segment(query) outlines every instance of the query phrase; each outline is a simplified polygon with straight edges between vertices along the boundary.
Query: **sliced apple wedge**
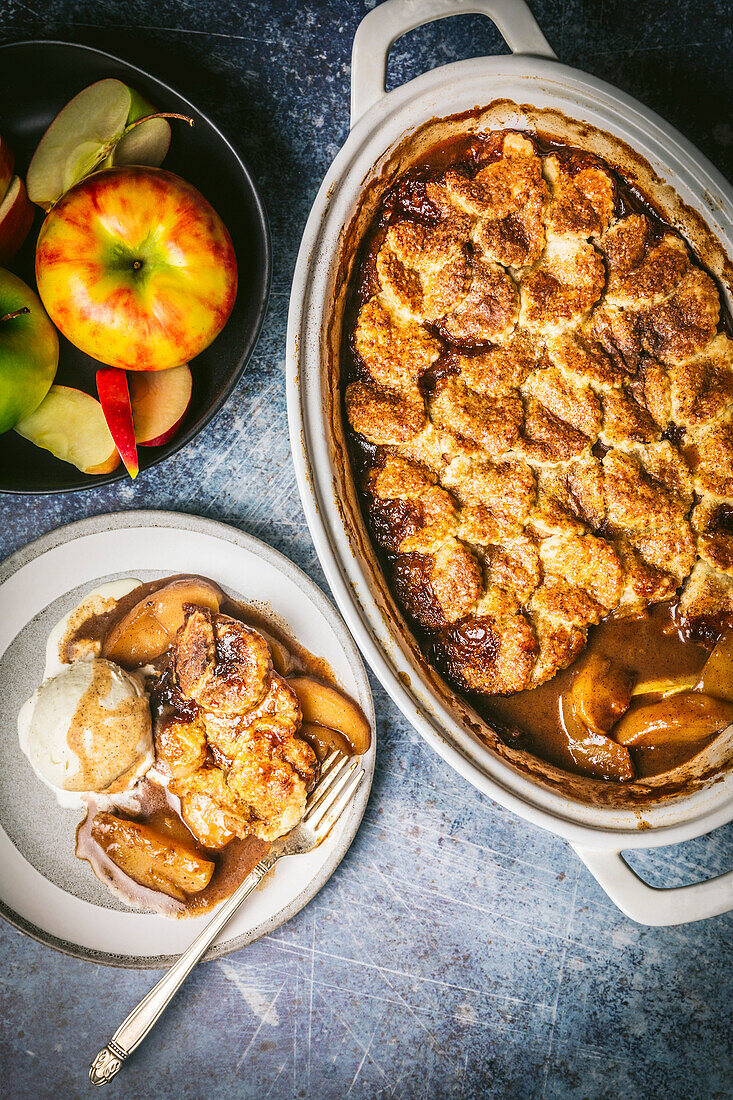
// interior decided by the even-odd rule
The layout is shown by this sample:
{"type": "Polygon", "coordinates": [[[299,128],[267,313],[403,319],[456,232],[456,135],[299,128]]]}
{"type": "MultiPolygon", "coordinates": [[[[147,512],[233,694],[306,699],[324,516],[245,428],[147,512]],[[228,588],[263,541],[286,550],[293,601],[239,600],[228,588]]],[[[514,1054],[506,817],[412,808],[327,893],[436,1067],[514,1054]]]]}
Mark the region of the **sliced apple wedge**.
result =
{"type": "Polygon", "coordinates": [[[28,198],[25,184],[20,177],[14,176],[0,205],[0,265],[7,265],[15,256],[24,242],[31,228],[34,218],[34,208],[28,198]]]}
{"type": "Polygon", "coordinates": [[[308,742],[314,751],[319,762],[323,761],[329,753],[335,750],[350,756],[354,751],[350,743],[343,734],[336,730],[309,722],[303,722],[299,734],[302,738],[308,742]]]}
{"type": "Polygon", "coordinates": [[[127,125],[144,117],[146,120],[123,136],[116,147],[111,158],[113,165],[142,165],[160,166],[168,152],[171,141],[171,126],[164,117],[145,118],[155,113],[155,108],[139,93],[130,87],[131,104],[127,119],[127,125]]]}
{"type": "Polygon", "coordinates": [[[687,692],[656,702],[631,709],[621,718],[612,731],[612,735],[619,744],[634,747],[654,748],[673,743],[677,744],[699,741],[720,731],[733,722],[733,703],[698,692],[687,692]]]}
{"type": "Polygon", "coordinates": [[[161,892],[180,901],[185,901],[188,895],[198,893],[208,886],[216,864],[203,858],[192,848],[141,823],[117,817],[111,813],[101,812],[95,816],[91,830],[92,836],[112,861],[128,876],[149,889],[161,892]]]}
{"type": "Polygon", "coordinates": [[[130,395],[136,443],[141,446],[161,446],[175,436],[189,407],[192,393],[192,378],[190,368],[186,364],[168,370],[151,372],[134,372],[129,377],[130,395]]]}
{"type": "Polygon", "coordinates": [[[708,658],[703,668],[698,687],[700,691],[723,700],[733,701],[733,633],[727,632],[718,642],[708,658]]]}
{"type": "Polygon", "coordinates": [[[108,145],[117,135],[122,136],[131,106],[130,88],[117,79],[107,79],[95,83],[78,93],[56,116],[44,134],[32,158],[27,175],[28,194],[32,201],[47,210],[72,186],[100,164],[109,154],[108,145]]]}
{"type": "Polygon", "coordinates": [[[332,729],[343,734],[357,754],[362,754],[368,750],[371,740],[369,725],[363,713],[356,703],[334,688],[308,676],[288,678],[288,682],[298,697],[305,723],[312,723],[332,729]]]}
{"type": "Polygon", "coordinates": [[[14,161],[14,154],[8,142],[0,134],[0,203],[3,200],[13,177],[14,161]]]}
{"type": "Polygon", "coordinates": [[[606,734],[589,729],[576,713],[572,698],[563,695],[560,700],[560,712],[562,724],[568,738],[568,750],[578,770],[587,775],[623,782],[632,780],[635,774],[632,760],[628,749],[606,734]]]}
{"type": "MultiPolygon", "coordinates": [[[[674,695],[693,690],[700,683],[700,674],[689,674],[672,677],[655,677],[638,681],[630,692],[633,697],[644,695],[654,695],[664,699],[674,695]]],[[[712,690],[709,694],[715,694],[712,690]]]]}
{"type": "Polygon", "coordinates": [[[120,455],[131,478],[135,478],[139,471],[139,466],[127,376],[126,371],[113,367],[104,367],[97,371],[96,379],[98,395],[106,421],[120,455]]]}
{"type": "Polygon", "coordinates": [[[146,164],[158,166],[166,154],[170,143],[170,127],[164,117],[147,118],[153,109],[142,96],[119,80],[111,78],[99,81],[84,89],[67,104],[52,121],[42,138],[31,161],[27,176],[28,193],[31,201],[48,211],[67,190],[104,164],[146,164]]]}
{"type": "Polygon", "coordinates": [[[49,451],[58,459],[68,462],[86,474],[101,474],[113,471],[120,464],[120,457],[108,427],[100,404],[94,397],[80,390],[60,385],[53,385],[37,409],[14,428],[20,435],[36,445],[49,451]]]}
{"type": "Polygon", "coordinates": [[[140,601],[111,629],[105,640],[103,654],[106,658],[126,667],[133,667],[153,661],[170,647],[178,630],[183,624],[185,615],[184,605],[193,605],[217,612],[223,598],[222,590],[211,583],[195,577],[173,580],[140,601]]]}

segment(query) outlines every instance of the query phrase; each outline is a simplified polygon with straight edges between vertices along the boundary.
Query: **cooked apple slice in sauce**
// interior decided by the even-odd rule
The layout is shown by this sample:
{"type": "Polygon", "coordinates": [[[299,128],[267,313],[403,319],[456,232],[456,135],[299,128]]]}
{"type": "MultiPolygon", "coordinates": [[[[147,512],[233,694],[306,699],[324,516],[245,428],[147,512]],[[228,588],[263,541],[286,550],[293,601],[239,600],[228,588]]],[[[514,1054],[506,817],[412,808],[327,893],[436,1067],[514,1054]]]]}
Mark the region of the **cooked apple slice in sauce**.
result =
{"type": "Polygon", "coordinates": [[[323,761],[329,753],[335,750],[341,752],[345,755],[351,755],[354,750],[351,744],[344,735],[337,730],[310,722],[303,722],[300,731],[300,736],[309,743],[314,751],[319,762],[323,761]]]}
{"type": "Polygon", "coordinates": [[[644,748],[656,748],[666,745],[700,741],[717,733],[733,722],[733,703],[698,692],[685,692],[662,700],[632,708],[621,718],[612,731],[615,739],[620,745],[644,748]]]}
{"type": "Polygon", "coordinates": [[[120,464],[120,457],[106,422],[100,403],[93,396],[74,388],[53,384],[43,401],[32,414],[16,425],[15,430],[22,436],[38,446],[51,452],[56,458],[70,463],[86,474],[101,474],[113,471],[120,464]]]}
{"type": "Polygon", "coordinates": [[[111,629],[104,642],[103,656],[125,667],[135,667],[152,661],[163,654],[172,644],[178,630],[184,623],[184,605],[193,605],[218,611],[223,597],[222,591],[212,583],[198,578],[182,578],[173,581],[142,599],[111,629]]]}
{"type": "Polygon", "coordinates": [[[283,677],[287,677],[293,666],[293,659],[287,647],[257,623],[256,629],[264,638],[270,650],[275,671],[283,677]]]}
{"type": "Polygon", "coordinates": [[[124,873],[144,887],[163,893],[180,901],[185,901],[188,895],[198,893],[208,885],[215,867],[214,863],[201,857],[194,849],[141,823],[121,818],[105,811],[95,815],[91,830],[92,836],[106,854],[124,873]]]}
{"type": "Polygon", "coordinates": [[[192,791],[181,796],[181,816],[194,837],[204,846],[211,849],[221,849],[237,836],[231,815],[207,793],[192,791]]]}
{"type": "Polygon", "coordinates": [[[576,716],[591,731],[606,735],[617,720],[629,707],[632,692],[633,674],[605,657],[592,652],[579,668],[574,679],[569,693],[576,716]]]}
{"type": "Polygon", "coordinates": [[[625,782],[632,780],[635,774],[634,767],[628,749],[603,733],[589,729],[579,717],[573,704],[572,697],[568,695],[560,698],[560,708],[561,720],[568,738],[568,749],[579,771],[591,776],[625,782]]]}
{"type": "Polygon", "coordinates": [[[228,826],[224,812],[210,796],[196,791],[181,797],[181,816],[193,835],[206,847],[216,849],[224,848],[236,835],[228,826]]]}
{"type": "Polygon", "coordinates": [[[560,712],[561,722],[568,739],[568,750],[578,770],[588,775],[621,781],[633,780],[635,773],[629,750],[612,739],[607,733],[630,704],[633,674],[605,657],[595,653],[587,655],[579,666],[568,692],[560,698],[560,712]]]}
{"type": "Polygon", "coordinates": [[[192,390],[192,376],[188,365],[183,365],[163,371],[133,373],[129,377],[129,381],[135,439],[138,445],[151,447],[164,445],[176,434],[190,405],[192,390]]]}
{"type": "Polygon", "coordinates": [[[728,632],[718,642],[705,663],[697,686],[700,691],[723,700],[733,701],[733,632],[728,632]]]}
{"type": "Polygon", "coordinates": [[[308,676],[291,677],[288,682],[296,693],[300,702],[304,723],[311,723],[340,732],[347,740],[356,754],[363,754],[369,749],[371,739],[369,726],[363,713],[358,705],[334,688],[308,676]]]}
{"type": "Polygon", "coordinates": [[[631,696],[653,695],[662,699],[694,689],[699,684],[700,674],[682,674],[678,676],[652,678],[638,681],[634,686],[631,692],[631,696]]]}

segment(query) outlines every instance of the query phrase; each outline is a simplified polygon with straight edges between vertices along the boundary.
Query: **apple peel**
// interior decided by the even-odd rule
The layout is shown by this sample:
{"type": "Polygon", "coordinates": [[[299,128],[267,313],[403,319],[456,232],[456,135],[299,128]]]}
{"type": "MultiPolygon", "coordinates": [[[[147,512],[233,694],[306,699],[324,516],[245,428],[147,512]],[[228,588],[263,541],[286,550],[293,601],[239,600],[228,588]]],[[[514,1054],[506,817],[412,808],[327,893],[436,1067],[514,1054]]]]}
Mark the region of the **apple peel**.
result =
{"type": "Polygon", "coordinates": [[[139,467],[131,403],[126,372],[118,368],[106,367],[98,369],[96,377],[98,395],[108,427],[124,464],[131,478],[135,478],[139,471],[139,467]]]}
{"type": "Polygon", "coordinates": [[[14,176],[0,205],[0,266],[6,266],[15,256],[25,241],[34,221],[34,208],[27,195],[25,183],[20,177],[14,176]]]}
{"type": "Polygon", "coordinates": [[[14,153],[6,139],[0,135],[0,203],[4,198],[13,177],[14,165],[14,153]]]}

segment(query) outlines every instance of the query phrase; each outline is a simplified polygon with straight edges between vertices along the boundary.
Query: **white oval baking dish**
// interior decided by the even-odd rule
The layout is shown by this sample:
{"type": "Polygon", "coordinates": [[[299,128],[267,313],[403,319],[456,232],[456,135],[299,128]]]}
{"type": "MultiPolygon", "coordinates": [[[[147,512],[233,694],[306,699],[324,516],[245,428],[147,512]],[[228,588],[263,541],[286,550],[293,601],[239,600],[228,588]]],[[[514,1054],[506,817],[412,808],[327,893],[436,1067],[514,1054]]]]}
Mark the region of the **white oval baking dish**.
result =
{"type": "Polygon", "coordinates": [[[466,708],[452,705],[395,625],[377,571],[367,559],[356,513],[347,500],[350,490],[337,433],[333,431],[334,381],[330,373],[333,309],[343,278],[340,267],[345,242],[369,182],[396,175],[407,137],[439,120],[491,103],[486,118],[496,125],[532,129],[540,118],[560,120],[573,144],[586,144],[615,163],[626,149],[625,166],[654,196],[671,220],[683,221],[687,237],[719,279],[730,305],[731,267],[727,257],[733,254],[733,190],[716,170],[689,142],[647,108],[604,82],[558,62],[523,0],[388,0],[366,16],[355,35],[352,62],[352,129],[317,194],[303,237],[293,282],[288,324],[287,383],[291,444],[301,497],[317,552],[339,607],[368,662],[400,710],[438,753],[465,778],[505,807],[567,839],[615,903],[633,920],[654,925],[677,924],[733,910],[733,872],[683,888],[662,890],[649,887],[633,873],[621,856],[622,850],[667,845],[699,836],[733,820],[733,775],[729,769],[686,795],[638,808],[593,804],[541,783],[494,752],[472,731],[466,708]],[[392,43],[406,31],[432,20],[467,12],[484,14],[494,22],[513,51],[511,55],[457,62],[432,71],[387,94],[384,89],[387,56],[392,43]]]}

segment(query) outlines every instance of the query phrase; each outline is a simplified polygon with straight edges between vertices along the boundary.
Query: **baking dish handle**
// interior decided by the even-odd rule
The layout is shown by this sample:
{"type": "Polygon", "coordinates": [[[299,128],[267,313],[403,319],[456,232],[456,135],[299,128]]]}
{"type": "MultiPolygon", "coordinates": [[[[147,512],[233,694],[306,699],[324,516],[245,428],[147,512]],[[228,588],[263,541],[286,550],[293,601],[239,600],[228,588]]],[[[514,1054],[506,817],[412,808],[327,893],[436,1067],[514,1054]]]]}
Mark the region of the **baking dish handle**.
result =
{"type": "Polygon", "coordinates": [[[641,924],[653,926],[666,926],[687,923],[723,914],[733,910],[733,870],[703,882],[676,888],[655,888],[644,883],[627,864],[619,851],[585,847],[573,844],[574,850],[614,903],[631,919],[641,924]]]}
{"type": "Polygon", "coordinates": [[[385,95],[387,60],[391,46],[400,36],[424,24],[447,17],[463,14],[483,14],[494,23],[513,52],[555,59],[553,52],[524,0],[385,0],[366,15],[357,29],[352,50],[351,85],[351,127],[355,124],[369,108],[385,95]]]}

